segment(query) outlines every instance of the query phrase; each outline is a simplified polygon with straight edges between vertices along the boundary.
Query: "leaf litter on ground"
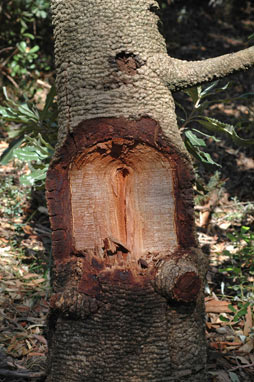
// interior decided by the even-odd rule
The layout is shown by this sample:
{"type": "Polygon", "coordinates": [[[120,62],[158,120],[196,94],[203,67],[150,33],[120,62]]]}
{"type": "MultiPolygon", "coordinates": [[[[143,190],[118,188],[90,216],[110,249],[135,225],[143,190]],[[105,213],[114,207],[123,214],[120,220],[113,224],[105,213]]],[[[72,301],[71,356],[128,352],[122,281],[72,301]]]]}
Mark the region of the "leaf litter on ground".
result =
{"type": "MultiPolygon", "coordinates": [[[[33,227],[25,224],[26,217],[22,215],[22,206],[25,206],[29,190],[22,193],[17,177],[17,169],[11,163],[5,166],[1,166],[1,181],[0,231],[0,354],[0,378],[6,378],[13,381],[22,381],[27,378],[40,379],[44,374],[47,350],[47,342],[45,336],[45,326],[48,309],[49,282],[48,275],[42,260],[45,256],[45,250],[39,236],[33,227]],[[15,179],[11,186],[17,188],[17,195],[20,194],[21,207],[16,215],[10,212],[8,207],[16,202],[14,193],[10,193],[4,185],[9,177],[15,179]],[[29,226],[29,233],[23,228],[29,226]]],[[[0,141],[0,148],[4,149],[4,144],[0,141]]]]}

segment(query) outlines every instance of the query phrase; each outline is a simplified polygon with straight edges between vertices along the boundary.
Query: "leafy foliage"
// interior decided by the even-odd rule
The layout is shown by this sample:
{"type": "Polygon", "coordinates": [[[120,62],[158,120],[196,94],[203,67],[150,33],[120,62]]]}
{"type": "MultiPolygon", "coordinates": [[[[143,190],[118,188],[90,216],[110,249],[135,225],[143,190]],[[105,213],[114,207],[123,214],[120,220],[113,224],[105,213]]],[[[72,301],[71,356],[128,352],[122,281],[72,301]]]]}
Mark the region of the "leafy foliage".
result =
{"type": "Polygon", "coordinates": [[[9,98],[5,89],[6,106],[0,106],[0,114],[4,122],[15,123],[14,129],[9,129],[9,137],[13,139],[11,143],[1,156],[0,163],[4,164],[8,163],[11,159],[16,158],[22,162],[23,166],[27,164],[29,168],[29,173],[20,177],[21,184],[40,187],[44,184],[49,163],[54,151],[54,145],[56,141],[57,127],[57,107],[54,98],[56,89],[52,87],[47,97],[44,109],[40,111],[28,102],[21,104],[17,103],[9,98]]]}
{"type": "Polygon", "coordinates": [[[235,231],[234,233],[227,233],[227,238],[231,241],[232,245],[232,251],[225,251],[222,253],[230,258],[230,264],[226,267],[220,270],[228,276],[227,277],[233,280],[233,285],[229,286],[228,288],[233,290],[243,299],[250,296],[254,299],[254,282],[249,280],[254,278],[254,232],[250,228],[246,226],[242,226],[240,232],[235,231]]]}
{"type": "Polygon", "coordinates": [[[48,33],[51,29],[49,21],[49,11],[50,1],[40,0],[12,0],[8,1],[4,1],[0,8],[0,49],[2,54],[1,67],[2,72],[9,80],[10,77],[26,79],[30,77],[32,71],[44,70],[49,70],[51,67],[51,50],[52,44],[49,43],[48,33]]]}
{"type": "MultiPolygon", "coordinates": [[[[193,104],[193,107],[189,115],[181,104],[176,104],[184,114],[185,118],[180,119],[182,124],[180,128],[187,149],[194,159],[198,160],[201,163],[206,166],[211,165],[219,166],[205,150],[206,145],[205,138],[209,138],[215,141],[219,141],[216,135],[229,137],[233,142],[240,146],[253,145],[254,143],[254,139],[243,139],[238,135],[234,126],[230,124],[222,122],[216,119],[204,115],[205,110],[210,106],[217,102],[224,103],[232,102],[232,99],[225,98],[220,100],[217,96],[228,88],[230,84],[228,82],[225,86],[219,87],[219,81],[215,81],[206,87],[198,86],[185,90],[185,92],[190,98],[193,104]]],[[[253,96],[253,93],[248,93],[234,99],[253,96]]],[[[240,123],[236,126],[240,128],[240,123]]]]}

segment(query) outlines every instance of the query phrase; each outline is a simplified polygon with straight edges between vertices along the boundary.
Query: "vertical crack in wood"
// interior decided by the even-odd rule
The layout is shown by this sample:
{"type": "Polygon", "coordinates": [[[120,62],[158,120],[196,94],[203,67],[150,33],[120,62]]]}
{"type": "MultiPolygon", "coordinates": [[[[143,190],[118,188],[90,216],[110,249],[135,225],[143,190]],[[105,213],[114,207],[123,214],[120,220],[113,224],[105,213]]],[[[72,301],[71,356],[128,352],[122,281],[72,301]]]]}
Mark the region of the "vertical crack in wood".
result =
{"type": "Polygon", "coordinates": [[[169,159],[155,149],[143,144],[129,142],[122,139],[121,142],[103,143],[107,152],[102,153],[102,144],[96,145],[86,152],[85,159],[82,153],[71,163],[69,170],[70,188],[71,192],[73,244],[76,251],[90,251],[97,246],[102,249],[110,257],[104,260],[108,267],[121,266],[146,270],[151,261],[151,253],[168,253],[174,251],[178,245],[175,224],[175,199],[173,185],[173,176],[169,159]],[[114,253],[116,258],[111,258],[114,253]]]}
{"type": "Polygon", "coordinates": [[[127,245],[127,221],[126,200],[127,196],[128,198],[127,191],[127,185],[129,172],[127,168],[123,167],[118,167],[120,168],[117,168],[113,178],[113,187],[112,187],[114,190],[114,185],[116,185],[117,192],[115,193],[116,201],[116,211],[118,216],[117,219],[119,226],[119,239],[124,243],[127,245]]]}

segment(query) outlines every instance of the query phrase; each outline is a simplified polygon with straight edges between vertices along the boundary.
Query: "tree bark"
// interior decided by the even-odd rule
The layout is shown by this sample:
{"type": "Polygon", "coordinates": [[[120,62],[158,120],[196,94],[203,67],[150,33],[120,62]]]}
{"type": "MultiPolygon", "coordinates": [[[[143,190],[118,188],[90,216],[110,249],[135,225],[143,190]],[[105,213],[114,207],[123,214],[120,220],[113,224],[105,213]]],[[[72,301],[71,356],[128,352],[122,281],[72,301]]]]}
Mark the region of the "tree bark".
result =
{"type": "Polygon", "coordinates": [[[204,328],[203,284],[208,261],[198,247],[194,225],[192,184],[193,178],[192,165],[177,128],[173,99],[170,90],[188,86],[220,77],[253,64],[252,48],[232,55],[194,63],[176,60],[167,56],[165,43],[158,30],[157,2],[152,0],[70,0],[52,0],[59,109],[59,134],[57,148],[48,173],[46,188],[52,231],[52,245],[54,262],[53,277],[53,292],[50,305],[49,322],[49,357],[47,382],[56,381],[74,382],[79,381],[161,382],[179,381],[202,382],[206,380],[206,346],[204,328]]]}

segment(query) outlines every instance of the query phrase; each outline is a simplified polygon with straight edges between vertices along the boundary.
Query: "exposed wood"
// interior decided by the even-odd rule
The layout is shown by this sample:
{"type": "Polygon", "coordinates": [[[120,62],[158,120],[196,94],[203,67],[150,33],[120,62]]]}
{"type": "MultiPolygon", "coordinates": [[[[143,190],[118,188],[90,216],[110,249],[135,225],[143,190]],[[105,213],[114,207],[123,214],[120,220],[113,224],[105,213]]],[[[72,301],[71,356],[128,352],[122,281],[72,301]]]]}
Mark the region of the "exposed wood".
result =
{"type": "Polygon", "coordinates": [[[173,190],[172,173],[169,160],[162,155],[156,150],[142,144],[128,146],[128,141],[122,143],[125,147],[125,153],[115,158],[112,154],[112,141],[106,143],[109,154],[100,154],[101,146],[91,148],[91,153],[87,155],[84,163],[78,167],[74,163],[70,168],[69,176],[70,180],[74,246],[75,250],[85,250],[97,247],[103,248],[105,239],[112,237],[111,243],[119,244],[119,250],[129,247],[129,252],[137,259],[149,252],[172,251],[176,249],[177,245],[175,222],[175,203],[173,190]]]}
{"type": "MultiPolygon", "coordinates": [[[[105,118],[85,122],[77,127],[74,133],[68,137],[61,154],[60,161],[52,163],[48,174],[47,187],[48,204],[52,228],[53,253],[57,277],[61,282],[62,287],[69,289],[77,281],[79,291],[92,297],[99,296],[101,280],[110,280],[114,283],[125,282],[131,288],[137,283],[142,285],[153,278],[160,261],[168,259],[178,262],[186,253],[185,248],[196,245],[193,223],[191,182],[192,175],[183,158],[168,145],[155,121],[144,117],[138,121],[105,118]],[[64,273],[69,275],[65,281],[64,273]]],[[[180,269],[172,277],[174,284],[165,284],[162,293],[178,300],[190,300],[196,298],[201,285],[195,269],[180,269]]]]}
{"type": "Polygon", "coordinates": [[[53,162],[49,170],[47,182],[47,192],[48,204],[53,233],[52,237],[55,262],[62,262],[70,257],[72,253],[97,247],[103,248],[103,240],[112,236],[132,252],[137,259],[147,252],[173,251],[178,246],[185,248],[196,244],[193,226],[192,203],[192,175],[184,159],[169,146],[158,131],[158,125],[150,119],[144,118],[138,121],[130,121],[123,119],[105,119],[89,121],[77,127],[73,135],[69,136],[61,151],[58,162],[53,162]],[[153,139],[157,135],[157,142],[153,139]]]}

